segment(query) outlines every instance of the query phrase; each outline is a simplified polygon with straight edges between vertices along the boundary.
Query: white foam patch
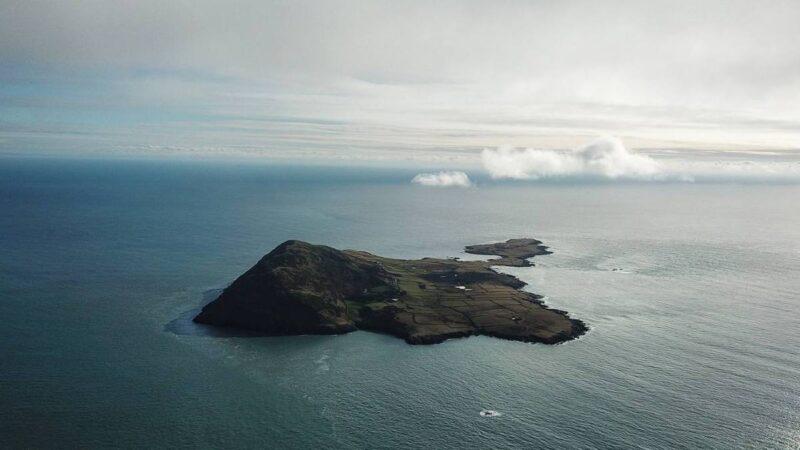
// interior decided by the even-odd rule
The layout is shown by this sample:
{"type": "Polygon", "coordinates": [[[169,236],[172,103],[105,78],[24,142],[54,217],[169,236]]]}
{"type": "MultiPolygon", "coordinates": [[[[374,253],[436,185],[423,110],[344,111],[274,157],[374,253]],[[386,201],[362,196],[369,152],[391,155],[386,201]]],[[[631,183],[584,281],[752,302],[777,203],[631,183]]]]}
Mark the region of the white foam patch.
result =
{"type": "Polygon", "coordinates": [[[317,372],[326,372],[330,370],[330,367],[328,363],[329,355],[324,353],[321,357],[314,361],[317,366],[317,372]]]}
{"type": "Polygon", "coordinates": [[[441,171],[437,173],[422,173],[418,174],[412,179],[412,183],[424,186],[443,187],[468,187],[472,185],[471,181],[466,173],[459,171],[441,171]]]}

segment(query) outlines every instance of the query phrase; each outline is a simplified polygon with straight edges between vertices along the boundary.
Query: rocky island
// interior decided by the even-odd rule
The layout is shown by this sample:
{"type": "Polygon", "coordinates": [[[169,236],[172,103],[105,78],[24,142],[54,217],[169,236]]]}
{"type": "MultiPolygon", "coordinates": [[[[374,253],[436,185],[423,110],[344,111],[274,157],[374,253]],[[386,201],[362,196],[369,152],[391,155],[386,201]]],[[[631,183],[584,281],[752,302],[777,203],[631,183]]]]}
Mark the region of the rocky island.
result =
{"type": "Polygon", "coordinates": [[[237,279],[193,319],[197,323],[254,330],[269,335],[328,334],[345,333],[359,329],[395,335],[412,344],[433,344],[452,338],[474,335],[485,335],[520,341],[554,344],[576,338],[588,329],[582,321],[570,318],[566,312],[545,307],[539,295],[519,290],[526,284],[512,276],[496,272],[491,266],[530,266],[529,258],[550,253],[540,241],[533,239],[514,239],[499,243],[467,246],[466,253],[500,256],[489,261],[426,258],[415,260],[385,258],[361,251],[343,250],[291,240],[278,246],[237,279]]]}

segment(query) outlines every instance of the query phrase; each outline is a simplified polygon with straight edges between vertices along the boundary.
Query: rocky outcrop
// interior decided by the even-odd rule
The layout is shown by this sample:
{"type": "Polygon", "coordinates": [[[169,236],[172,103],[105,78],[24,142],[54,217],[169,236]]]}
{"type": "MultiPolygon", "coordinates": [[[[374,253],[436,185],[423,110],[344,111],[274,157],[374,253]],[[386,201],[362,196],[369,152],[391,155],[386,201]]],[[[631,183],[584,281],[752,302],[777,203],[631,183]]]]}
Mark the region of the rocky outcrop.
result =
{"type": "Polygon", "coordinates": [[[493,261],[461,261],[450,259],[405,260],[384,258],[364,252],[334,248],[297,241],[288,241],[277,247],[236,280],[194,318],[197,323],[259,331],[267,335],[334,334],[361,329],[385,333],[400,337],[413,344],[430,344],[453,338],[480,334],[515,340],[553,344],[574,338],[587,331],[583,322],[570,318],[565,312],[546,308],[538,295],[518,290],[525,284],[514,277],[491,270],[492,265],[527,266],[529,257],[549,253],[539,241],[532,239],[516,239],[496,244],[487,244],[467,247],[467,252],[501,256],[493,261]]]}

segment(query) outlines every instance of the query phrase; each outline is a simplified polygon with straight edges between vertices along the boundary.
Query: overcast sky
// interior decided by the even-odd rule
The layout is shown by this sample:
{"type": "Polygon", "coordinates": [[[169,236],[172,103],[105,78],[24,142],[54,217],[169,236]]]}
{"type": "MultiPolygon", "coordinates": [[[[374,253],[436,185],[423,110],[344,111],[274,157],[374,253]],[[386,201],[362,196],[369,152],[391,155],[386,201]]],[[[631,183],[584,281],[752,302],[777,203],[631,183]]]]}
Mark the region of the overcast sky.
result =
{"type": "Polygon", "coordinates": [[[733,2],[563,1],[278,2],[256,1],[0,1],[0,149],[7,151],[215,152],[335,158],[455,158],[478,154],[485,147],[571,148],[597,135],[616,135],[635,148],[756,149],[800,149],[800,1],[733,2]]]}

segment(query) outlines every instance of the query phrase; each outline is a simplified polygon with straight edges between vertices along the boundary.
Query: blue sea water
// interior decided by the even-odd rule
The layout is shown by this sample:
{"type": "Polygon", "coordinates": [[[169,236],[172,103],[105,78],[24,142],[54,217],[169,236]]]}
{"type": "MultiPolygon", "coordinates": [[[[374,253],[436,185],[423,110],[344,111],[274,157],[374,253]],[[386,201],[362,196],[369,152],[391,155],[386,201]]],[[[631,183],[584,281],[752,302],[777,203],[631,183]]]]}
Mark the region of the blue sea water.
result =
{"type": "Polygon", "coordinates": [[[758,184],[626,183],[501,183],[479,178],[476,188],[430,189],[408,183],[416,172],[404,169],[299,167],[253,163],[20,158],[4,157],[0,161],[0,442],[3,448],[96,447],[306,448],[799,448],[800,440],[800,185],[758,184]],[[432,346],[410,346],[393,337],[360,331],[342,336],[259,337],[216,333],[190,323],[191,313],[274,246],[290,238],[404,258],[462,256],[463,246],[514,237],[536,237],[555,252],[535,259],[536,267],[504,269],[524,280],[552,306],[568,311],[592,327],[587,336],[554,347],[473,336],[432,346]],[[481,417],[483,408],[499,411],[498,417],[481,417]]]}

